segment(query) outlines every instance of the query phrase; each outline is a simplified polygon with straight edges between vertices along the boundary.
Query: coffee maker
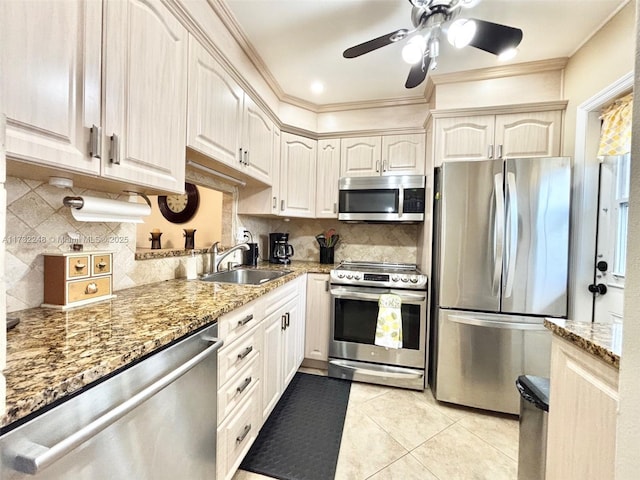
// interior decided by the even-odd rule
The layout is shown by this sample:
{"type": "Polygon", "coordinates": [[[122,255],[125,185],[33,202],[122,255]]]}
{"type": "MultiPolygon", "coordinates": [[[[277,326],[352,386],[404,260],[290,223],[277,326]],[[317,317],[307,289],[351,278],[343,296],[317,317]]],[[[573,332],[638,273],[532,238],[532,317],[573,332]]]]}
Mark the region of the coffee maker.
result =
{"type": "Polygon", "coordinates": [[[269,262],[277,264],[288,264],[291,262],[290,258],[294,253],[293,247],[288,243],[289,233],[269,233],[269,262]]]}

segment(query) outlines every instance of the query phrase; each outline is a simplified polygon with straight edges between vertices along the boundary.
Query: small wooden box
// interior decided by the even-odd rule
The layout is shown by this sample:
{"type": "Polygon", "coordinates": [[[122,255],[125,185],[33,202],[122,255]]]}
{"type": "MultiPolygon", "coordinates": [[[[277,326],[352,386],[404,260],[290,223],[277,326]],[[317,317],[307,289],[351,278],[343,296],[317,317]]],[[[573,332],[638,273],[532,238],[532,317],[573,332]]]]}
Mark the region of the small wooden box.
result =
{"type": "Polygon", "coordinates": [[[44,254],[44,302],[41,306],[63,309],[74,307],[113,298],[112,289],[112,252],[100,251],[82,252],[50,253],[44,254]]]}

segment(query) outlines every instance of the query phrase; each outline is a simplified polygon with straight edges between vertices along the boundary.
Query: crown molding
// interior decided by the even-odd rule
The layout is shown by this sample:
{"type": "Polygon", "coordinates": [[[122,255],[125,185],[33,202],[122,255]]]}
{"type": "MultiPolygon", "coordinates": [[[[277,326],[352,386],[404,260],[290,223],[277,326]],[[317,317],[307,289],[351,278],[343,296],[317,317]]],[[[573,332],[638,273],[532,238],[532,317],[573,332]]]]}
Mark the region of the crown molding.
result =
{"type": "Polygon", "coordinates": [[[430,77],[434,85],[440,85],[452,83],[485,80],[531,74],[549,71],[564,70],[568,61],[568,57],[561,57],[559,58],[529,62],[518,63],[514,64],[452,73],[438,74],[433,74],[430,77]]]}
{"type": "Polygon", "coordinates": [[[568,100],[558,100],[556,101],[550,101],[529,103],[513,104],[498,106],[463,108],[450,109],[430,110],[427,117],[442,118],[469,116],[475,115],[494,114],[524,113],[560,110],[565,110],[568,103],[568,100]]]}

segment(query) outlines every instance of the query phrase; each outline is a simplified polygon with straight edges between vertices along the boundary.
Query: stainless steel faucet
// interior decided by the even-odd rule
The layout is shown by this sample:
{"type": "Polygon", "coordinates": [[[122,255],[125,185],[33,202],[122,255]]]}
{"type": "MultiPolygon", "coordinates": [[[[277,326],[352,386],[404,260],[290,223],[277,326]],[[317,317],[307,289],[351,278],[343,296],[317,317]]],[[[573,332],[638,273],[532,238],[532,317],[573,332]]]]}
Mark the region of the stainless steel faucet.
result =
{"type": "Polygon", "coordinates": [[[211,272],[214,273],[219,271],[219,267],[222,260],[229,255],[234,252],[240,249],[243,250],[250,250],[249,244],[245,243],[238,244],[220,253],[218,249],[220,242],[215,242],[211,248],[212,255],[211,262],[211,272]]]}

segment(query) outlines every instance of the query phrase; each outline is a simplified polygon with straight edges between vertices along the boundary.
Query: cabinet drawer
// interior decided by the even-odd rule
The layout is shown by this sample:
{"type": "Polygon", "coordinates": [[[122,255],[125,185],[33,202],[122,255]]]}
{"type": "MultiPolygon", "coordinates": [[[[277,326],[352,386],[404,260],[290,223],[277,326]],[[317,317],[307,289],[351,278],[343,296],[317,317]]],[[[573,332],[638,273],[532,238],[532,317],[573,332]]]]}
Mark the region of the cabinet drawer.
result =
{"type": "Polygon", "coordinates": [[[85,277],[89,275],[89,255],[83,255],[81,256],[71,256],[67,258],[67,278],[78,278],[85,277]]]}
{"type": "Polygon", "coordinates": [[[111,254],[98,254],[96,255],[91,255],[91,266],[92,270],[91,274],[95,276],[97,275],[110,274],[112,271],[112,259],[111,254]]]}
{"type": "Polygon", "coordinates": [[[238,407],[234,414],[227,419],[217,430],[217,478],[223,480],[231,479],[240,463],[249,450],[259,431],[261,426],[258,413],[260,384],[256,383],[249,390],[247,397],[238,407]]]}
{"type": "Polygon", "coordinates": [[[97,278],[68,282],[67,287],[67,304],[69,304],[111,295],[111,277],[109,276],[97,278]]]}
{"type": "Polygon", "coordinates": [[[257,301],[254,301],[221,317],[218,322],[219,330],[219,338],[223,339],[226,345],[230,343],[254,327],[258,323],[259,319],[256,315],[257,309],[256,310],[257,301]]]}
{"type": "Polygon", "coordinates": [[[257,355],[240,371],[223,386],[218,389],[218,424],[222,423],[225,419],[243,399],[247,397],[253,386],[261,380],[262,364],[260,355],[257,355]]]}
{"type": "Polygon", "coordinates": [[[229,345],[229,342],[219,351],[218,358],[218,385],[223,385],[247,365],[249,364],[252,359],[258,355],[262,348],[262,328],[256,327],[229,345]]]}
{"type": "Polygon", "coordinates": [[[265,311],[265,317],[267,317],[277,310],[291,299],[297,295],[298,278],[295,280],[291,281],[263,297],[263,304],[266,306],[265,311]]]}

